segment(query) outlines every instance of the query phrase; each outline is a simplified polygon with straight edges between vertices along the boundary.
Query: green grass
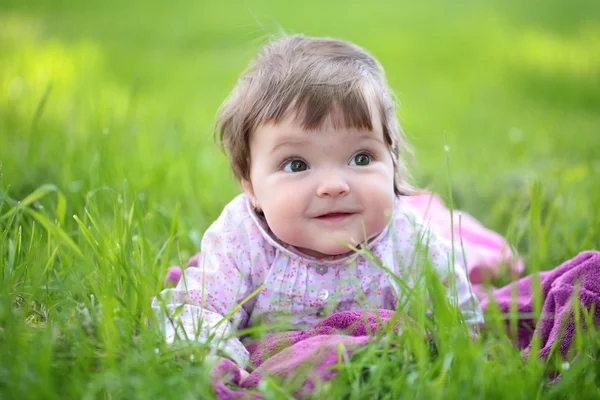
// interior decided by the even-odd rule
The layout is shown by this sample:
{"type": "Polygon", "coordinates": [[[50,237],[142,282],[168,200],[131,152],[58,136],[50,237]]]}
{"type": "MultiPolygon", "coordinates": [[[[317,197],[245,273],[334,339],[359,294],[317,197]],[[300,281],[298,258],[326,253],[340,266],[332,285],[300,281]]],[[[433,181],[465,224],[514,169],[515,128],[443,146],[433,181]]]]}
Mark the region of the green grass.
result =
{"type": "MultiPolygon", "coordinates": [[[[161,337],[151,323],[150,298],[159,292],[167,266],[183,262],[198,249],[202,233],[239,189],[210,135],[214,114],[244,66],[267,36],[283,31],[347,38],[369,49],[383,63],[401,104],[400,119],[415,147],[418,161],[414,169],[418,184],[434,188],[492,228],[509,237],[526,261],[528,272],[549,269],[585,249],[600,248],[600,3],[594,1],[490,2],[339,1],[147,2],[7,1],[0,8],[0,398],[173,398],[210,396],[207,369],[199,363],[180,362],[174,352],[155,353],[161,337]],[[444,149],[447,143],[452,174],[449,178],[444,149]]],[[[447,329],[440,329],[441,345],[435,357],[412,334],[399,341],[394,349],[371,346],[343,365],[338,379],[322,387],[322,397],[457,397],[502,398],[563,397],[589,398],[598,395],[598,338],[582,335],[577,348],[583,352],[560,384],[548,387],[547,369],[562,362],[524,361],[501,333],[493,331],[473,345],[447,329]]],[[[267,382],[262,389],[269,398],[281,398],[289,387],[267,382]]]]}

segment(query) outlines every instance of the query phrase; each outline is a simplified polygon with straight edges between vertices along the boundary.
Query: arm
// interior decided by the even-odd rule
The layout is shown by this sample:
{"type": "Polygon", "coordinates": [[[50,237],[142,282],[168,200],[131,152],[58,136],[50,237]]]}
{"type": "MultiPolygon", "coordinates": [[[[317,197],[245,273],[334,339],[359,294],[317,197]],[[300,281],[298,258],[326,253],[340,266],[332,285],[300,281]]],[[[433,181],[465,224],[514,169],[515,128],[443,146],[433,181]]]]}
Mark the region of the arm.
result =
{"type": "Polygon", "coordinates": [[[407,256],[400,257],[404,270],[410,280],[415,279],[419,281],[425,265],[429,264],[436,276],[445,288],[447,296],[451,303],[458,307],[463,316],[465,321],[472,329],[483,323],[483,315],[477,299],[473,293],[464,267],[459,261],[462,250],[459,246],[452,250],[452,243],[441,236],[423,221],[418,214],[414,213],[411,209],[402,209],[395,219],[395,232],[398,238],[399,253],[407,256]]]}
{"type": "Polygon", "coordinates": [[[446,292],[451,303],[457,306],[463,315],[465,321],[469,326],[473,328],[477,327],[484,322],[483,318],[483,314],[478,300],[472,291],[470,283],[468,280],[465,268],[458,260],[457,256],[462,251],[458,247],[453,250],[450,242],[442,238],[435,233],[431,233],[429,239],[429,244],[428,253],[430,258],[431,264],[435,271],[438,278],[446,288],[446,292]]]}
{"type": "Polygon", "coordinates": [[[248,360],[248,353],[237,337],[231,337],[234,328],[243,326],[249,317],[243,307],[229,320],[222,321],[237,304],[232,296],[222,296],[223,290],[220,286],[213,285],[209,283],[219,278],[220,273],[211,276],[206,273],[206,268],[191,266],[184,270],[181,278],[174,288],[163,290],[158,298],[153,300],[152,306],[161,323],[166,342],[171,344],[178,340],[205,343],[211,342],[222,355],[233,360],[240,366],[244,366],[248,360]]]}
{"type": "Polygon", "coordinates": [[[239,213],[224,212],[218,220],[206,231],[202,241],[202,252],[191,260],[175,287],[163,290],[158,298],[154,299],[152,305],[161,323],[167,344],[178,340],[208,343],[217,348],[219,353],[233,360],[240,366],[244,366],[248,360],[248,352],[237,337],[231,337],[235,329],[246,327],[254,301],[250,301],[230,315],[240,302],[252,292],[253,288],[249,249],[243,245],[248,233],[239,219],[239,213]],[[223,320],[228,314],[230,318],[223,320]]]}

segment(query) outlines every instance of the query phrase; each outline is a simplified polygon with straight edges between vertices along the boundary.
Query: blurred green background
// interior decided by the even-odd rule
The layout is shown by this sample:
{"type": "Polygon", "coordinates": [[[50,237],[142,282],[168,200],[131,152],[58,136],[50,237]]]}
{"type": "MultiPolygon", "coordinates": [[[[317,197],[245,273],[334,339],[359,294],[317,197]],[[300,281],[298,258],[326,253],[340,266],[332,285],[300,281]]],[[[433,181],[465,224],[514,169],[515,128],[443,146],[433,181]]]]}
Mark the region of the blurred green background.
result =
{"type": "MultiPolygon", "coordinates": [[[[556,260],[587,246],[598,246],[599,240],[590,228],[600,224],[600,3],[596,1],[368,1],[135,1],[4,1],[0,7],[0,160],[2,164],[1,186],[7,197],[19,201],[43,183],[54,183],[67,197],[68,215],[81,214],[89,196],[100,188],[122,192],[125,184],[144,204],[151,220],[149,230],[157,242],[163,240],[177,204],[181,214],[183,238],[193,230],[200,234],[238,190],[225,159],[211,139],[213,117],[244,66],[267,39],[282,32],[332,36],[347,39],[367,48],[383,63],[399,101],[399,118],[416,149],[415,175],[420,186],[431,186],[447,197],[448,174],[443,147],[448,143],[454,201],[495,229],[512,236],[521,250],[527,251],[527,227],[519,231],[518,220],[526,217],[533,182],[538,182],[545,203],[558,207],[549,223],[559,249],[556,260]],[[581,234],[570,245],[562,239],[575,228],[581,234]]],[[[100,211],[109,220],[114,217],[109,194],[100,211]]],[[[191,252],[195,244],[182,238],[191,252]]]]}

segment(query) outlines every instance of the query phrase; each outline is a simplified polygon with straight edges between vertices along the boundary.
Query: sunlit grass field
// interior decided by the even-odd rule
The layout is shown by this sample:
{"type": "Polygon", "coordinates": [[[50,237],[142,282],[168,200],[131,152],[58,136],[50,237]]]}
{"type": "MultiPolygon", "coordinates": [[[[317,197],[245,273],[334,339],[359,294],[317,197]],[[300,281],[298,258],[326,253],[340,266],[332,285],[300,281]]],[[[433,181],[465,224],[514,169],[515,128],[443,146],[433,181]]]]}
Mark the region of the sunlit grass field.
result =
{"type": "MultiPolygon", "coordinates": [[[[167,266],[183,263],[198,250],[202,233],[239,190],[226,161],[212,139],[213,117],[238,75],[263,42],[282,32],[332,36],[353,41],[371,51],[383,64],[399,102],[399,118],[415,148],[414,177],[418,186],[430,188],[508,238],[525,260],[528,272],[550,269],[585,249],[600,249],[600,2],[552,0],[542,2],[494,1],[260,1],[20,1],[1,1],[0,5],[0,398],[211,398],[207,368],[200,362],[187,362],[161,346],[149,300],[160,291],[167,266]]],[[[550,368],[566,368],[561,360],[524,362],[505,336],[495,331],[473,344],[443,331],[444,343],[433,356],[414,340],[402,339],[395,349],[369,348],[341,365],[338,379],[319,389],[320,398],[519,398],[550,397],[592,398],[598,394],[600,344],[595,334],[582,334],[576,346],[581,354],[569,367],[560,383],[548,386],[550,368]]],[[[261,388],[266,398],[287,398],[293,387],[266,382],[261,388]]]]}

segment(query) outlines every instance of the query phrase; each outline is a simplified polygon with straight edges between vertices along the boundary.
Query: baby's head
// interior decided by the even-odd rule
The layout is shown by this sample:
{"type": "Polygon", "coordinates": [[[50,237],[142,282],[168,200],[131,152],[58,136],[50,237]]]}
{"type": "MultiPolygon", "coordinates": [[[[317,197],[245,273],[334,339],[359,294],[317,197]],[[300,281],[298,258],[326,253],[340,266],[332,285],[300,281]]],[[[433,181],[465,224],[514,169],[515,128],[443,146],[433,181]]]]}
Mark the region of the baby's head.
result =
{"type": "Polygon", "coordinates": [[[232,93],[220,109],[216,127],[219,138],[229,158],[234,173],[257,210],[261,211],[272,233],[280,240],[309,255],[320,257],[343,254],[349,250],[346,244],[357,245],[377,235],[385,229],[397,195],[407,194],[411,191],[405,157],[411,152],[397,120],[392,93],[387,84],[383,69],[377,60],[363,49],[351,43],[327,38],[311,38],[295,35],[271,43],[262,49],[239,79],[232,93]]]}

